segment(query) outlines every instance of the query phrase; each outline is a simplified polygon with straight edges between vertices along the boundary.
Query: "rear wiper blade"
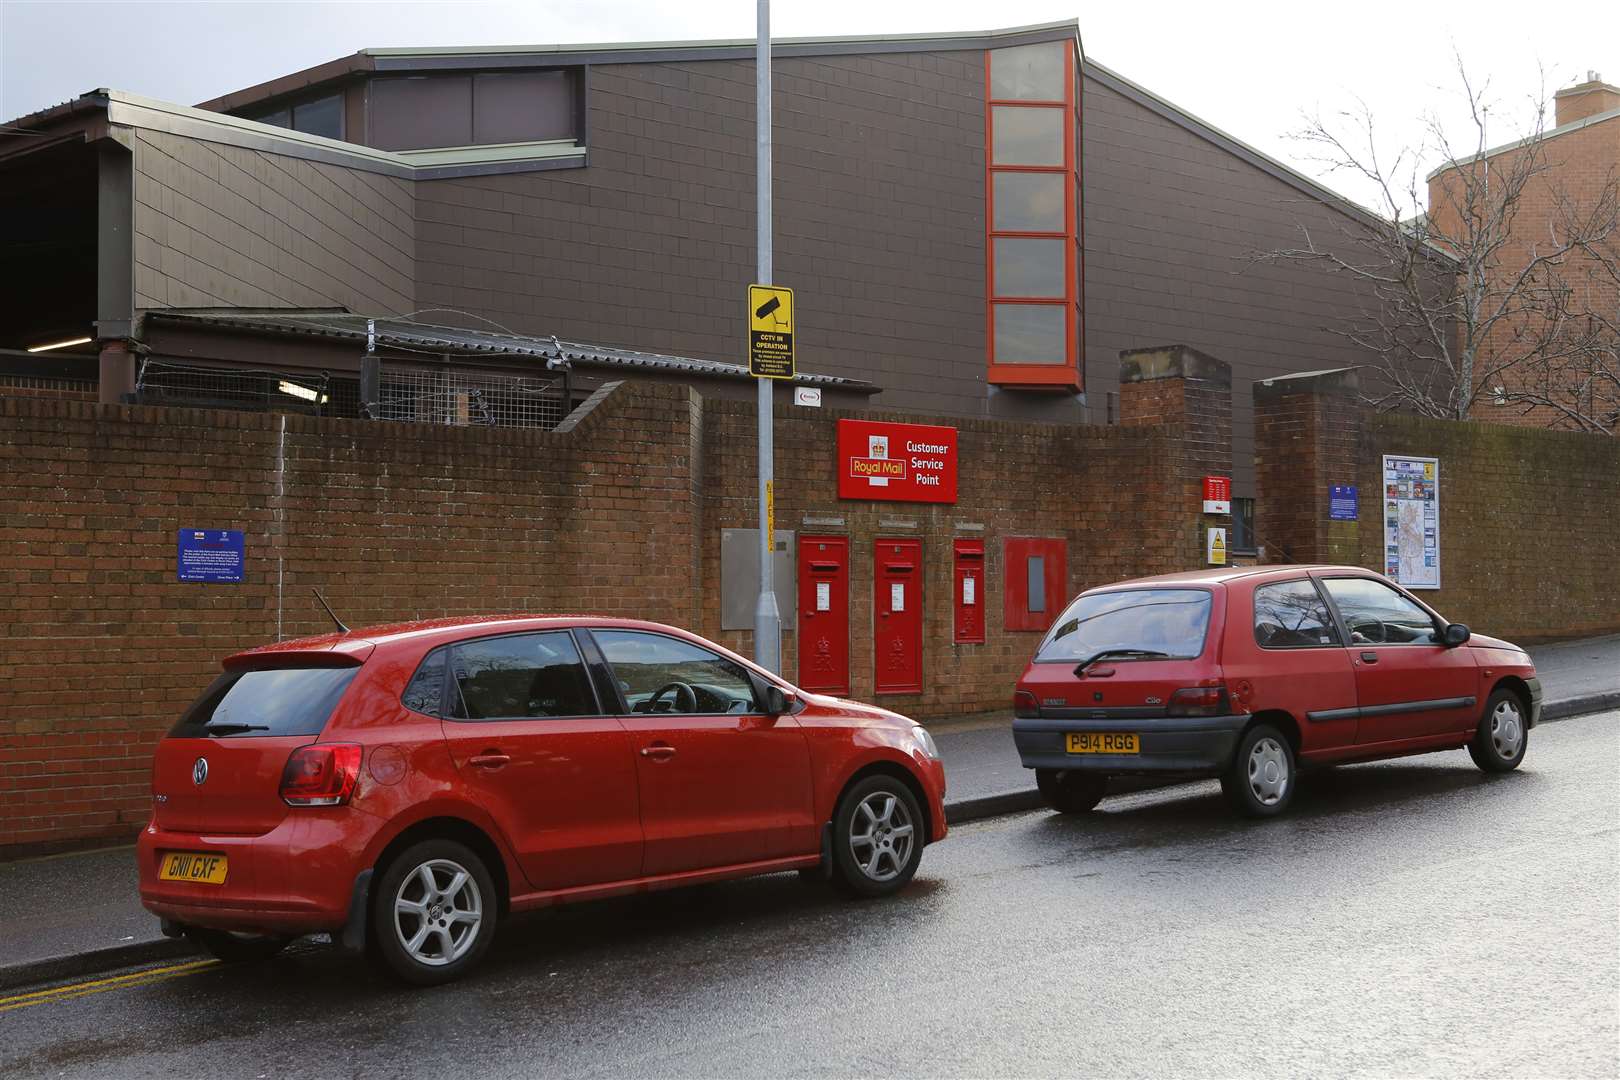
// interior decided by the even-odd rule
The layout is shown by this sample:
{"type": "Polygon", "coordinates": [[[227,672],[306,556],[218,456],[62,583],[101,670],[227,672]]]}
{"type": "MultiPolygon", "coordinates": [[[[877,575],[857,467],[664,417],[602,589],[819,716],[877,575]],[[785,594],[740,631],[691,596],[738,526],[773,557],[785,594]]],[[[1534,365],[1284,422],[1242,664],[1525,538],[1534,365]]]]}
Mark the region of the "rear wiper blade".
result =
{"type": "Polygon", "coordinates": [[[269,725],[261,725],[245,723],[219,722],[206,725],[203,730],[210,735],[224,735],[239,734],[251,731],[270,731],[269,725]]]}
{"type": "Polygon", "coordinates": [[[1074,670],[1075,676],[1082,676],[1091,665],[1105,658],[1168,658],[1169,654],[1160,651],[1137,649],[1127,649],[1121,648],[1104,650],[1094,654],[1079,663],[1074,670]]]}

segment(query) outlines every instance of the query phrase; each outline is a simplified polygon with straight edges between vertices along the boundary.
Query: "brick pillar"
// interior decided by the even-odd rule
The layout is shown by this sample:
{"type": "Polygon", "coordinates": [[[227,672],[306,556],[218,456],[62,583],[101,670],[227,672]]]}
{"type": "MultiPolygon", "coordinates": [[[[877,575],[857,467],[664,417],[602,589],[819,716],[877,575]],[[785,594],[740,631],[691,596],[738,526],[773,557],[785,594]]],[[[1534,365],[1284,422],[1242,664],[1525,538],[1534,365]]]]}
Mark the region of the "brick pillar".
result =
{"type": "Polygon", "coordinates": [[[1206,528],[1225,528],[1229,548],[1232,536],[1230,515],[1202,514],[1202,483],[1204,476],[1232,476],[1231,371],[1228,364],[1183,344],[1121,352],[1120,424],[1124,426],[1166,425],[1181,429],[1180,461],[1170,494],[1185,511],[1186,521],[1178,546],[1179,570],[1206,566],[1206,528]]]}
{"type": "MultiPolygon", "coordinates": [[[[1358,563],[1360,521],[1334,521],[1329,518],[1330,486],[1356,484],[1358,452],[1362,429],[1358,368],[1345,368],[1256,381],[1253,385],[1257,495],[1256,504],[1256,539],[1264,561],[1279,563],[1358,563]]],[[[1379,521],[1380,491],[1359,491],[1359,512],[1362,518],[1379,521]]]]}

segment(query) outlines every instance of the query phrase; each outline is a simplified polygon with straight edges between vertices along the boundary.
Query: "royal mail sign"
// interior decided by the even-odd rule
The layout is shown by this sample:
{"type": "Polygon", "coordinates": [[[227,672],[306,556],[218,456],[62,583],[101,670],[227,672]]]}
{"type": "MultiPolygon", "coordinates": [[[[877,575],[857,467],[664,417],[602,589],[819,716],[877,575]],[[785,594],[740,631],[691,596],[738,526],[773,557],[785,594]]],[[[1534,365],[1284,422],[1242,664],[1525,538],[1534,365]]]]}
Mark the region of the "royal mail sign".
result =
{"type": "Polygon", "coordinates": [[[839,498],[895,501],[956,503],[957,494],[957,430],[951,427],[854,420],[839,420],[837,437],[838,489],[839,498]]]}

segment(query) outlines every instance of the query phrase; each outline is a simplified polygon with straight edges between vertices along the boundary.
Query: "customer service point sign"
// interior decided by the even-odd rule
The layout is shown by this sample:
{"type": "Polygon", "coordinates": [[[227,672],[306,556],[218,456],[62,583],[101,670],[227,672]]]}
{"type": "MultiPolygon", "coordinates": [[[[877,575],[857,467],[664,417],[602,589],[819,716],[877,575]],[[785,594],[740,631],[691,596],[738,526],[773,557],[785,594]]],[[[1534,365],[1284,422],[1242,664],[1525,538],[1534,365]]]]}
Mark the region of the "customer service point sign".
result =
{"type": "Polygon", "coordinates": [[[957,498],[957,431],[953,427],[853,420],[839,420],[837,437],[838,491],[839,498],[893,501],[955,503],[957,498]]]}

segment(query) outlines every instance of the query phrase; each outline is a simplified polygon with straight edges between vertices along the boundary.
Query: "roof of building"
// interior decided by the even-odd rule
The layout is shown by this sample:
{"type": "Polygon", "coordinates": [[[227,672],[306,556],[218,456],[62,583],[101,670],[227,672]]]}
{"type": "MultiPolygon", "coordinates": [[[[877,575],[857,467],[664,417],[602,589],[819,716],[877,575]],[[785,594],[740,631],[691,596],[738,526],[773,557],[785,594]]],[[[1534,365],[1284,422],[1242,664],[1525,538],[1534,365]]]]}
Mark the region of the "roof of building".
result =
{"type": "Polygon", "coordinates": [[[1620,107],[1589,116],[1576,121],[1490,148],[1476,154],[1443,163],[1428,173],[1425,180],[1432,180],[1442,173],[1481,160],[1487,160],[1502,153],[1523,148],[1537,142],[1542,142],[1579,131],[1596,125],[1620,118],[1620,107]]]}
{"type": "MultiPolygon", "coordinates": [[[[395,48],[371,48],[202,102],[199,109],[234,110],[358,75],[499,66],[503,68],[742,59],[752,59],[756,46],[755,38],[680,41],[395,48]]],[[[974,50],[1067,39],[1080,40],[1078,20],[1070,20],[985,31],[910,34],[772,38],[773,58],[949,50],[974,50]]]]}
{"type": "MultiPolygon", "coordinates": [[[[379,347],[441,355],[515,357],[545,361],[549,367],[561,364],[728,379],[753,379],[746,366],[583,343],[561,341],[557,338],[436,325],[404,317],[369,317],[348,312],[323,310],[252,310],[221,308],[153,311],[146,316],[150,320],[244,332],[351,342],[363,346],[372,332],[379,347]]],[[[800,372],[793,384],[874,393],[881,389],[873,383],[843,377],[800,372]]]]}
{"type": "MultiPolygon", "coordinates": [[[[755,45],[750,38],[706,41],[369,49],[222,96],[190,108],[109,89],[12,121],[8,126],[28,129],[99,103],[106,105],[110,122],[183,134],[262,150],[292,154],[406,178],[428,179],[475,173],[584,165],[588,147],[571,142],[465,147],[417,151],[384,151],[225,115],[224,110],[237,109],[365,72],[467,69],[489,66],[667,62],[751,58],[755,45]]],[[[1084,74],[1305,194],[1364,222],[1383,220],[1374,212],[1092,59],[1083,59],[1084,74]]],[[[779,57],[992,48],[1054,40],[1080,40],[1079,23],[1073,19],[990,31],[899,35],[774,38],[772,54],[779,57]]]]}

